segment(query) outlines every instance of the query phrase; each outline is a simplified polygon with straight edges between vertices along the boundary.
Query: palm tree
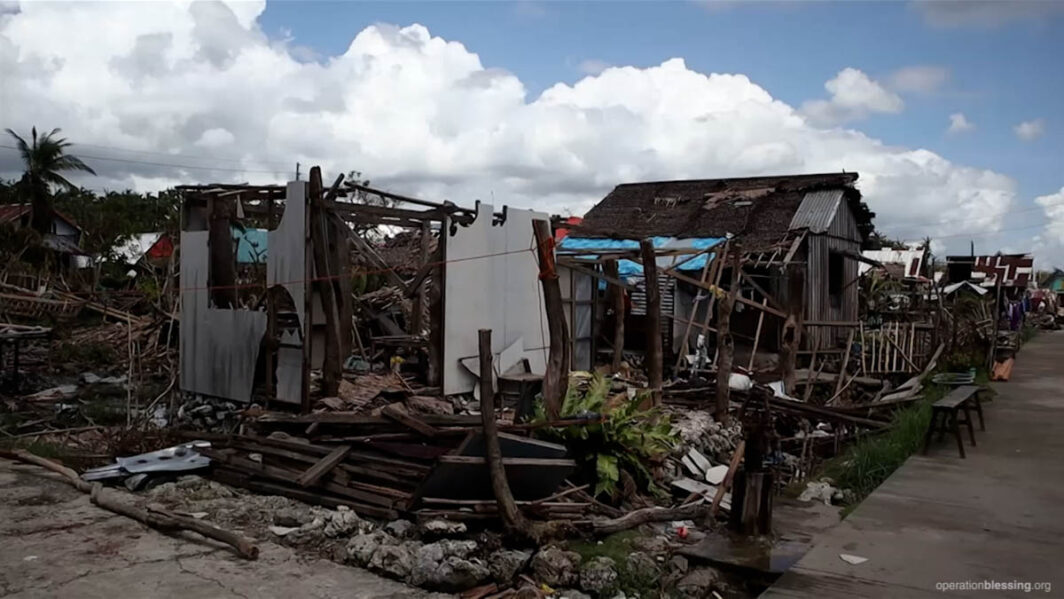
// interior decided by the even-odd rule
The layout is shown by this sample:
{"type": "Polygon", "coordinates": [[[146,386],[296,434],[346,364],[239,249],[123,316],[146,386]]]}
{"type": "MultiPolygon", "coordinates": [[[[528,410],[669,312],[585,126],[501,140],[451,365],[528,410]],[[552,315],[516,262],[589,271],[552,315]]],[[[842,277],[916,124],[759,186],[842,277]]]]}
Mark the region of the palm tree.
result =
{"type": "Polygon", "coordinates": [[[19,182],[16,192],[24,202],[29,198],[32,208],[31,226],[43,235],[51,232],[52,210],[49,199],[52,186],[56,186],[69,190],[77,188],[60,173],[64,171],[83,171],[96,175],[94,171],[77,157],[66,154],[65,149],[73,145],[64,138],[57,137],[61,130],[57,128],[39,137],[33,126],[31,144],[10,129],[5,129],[15,140],[26,170],[19,182]]]}

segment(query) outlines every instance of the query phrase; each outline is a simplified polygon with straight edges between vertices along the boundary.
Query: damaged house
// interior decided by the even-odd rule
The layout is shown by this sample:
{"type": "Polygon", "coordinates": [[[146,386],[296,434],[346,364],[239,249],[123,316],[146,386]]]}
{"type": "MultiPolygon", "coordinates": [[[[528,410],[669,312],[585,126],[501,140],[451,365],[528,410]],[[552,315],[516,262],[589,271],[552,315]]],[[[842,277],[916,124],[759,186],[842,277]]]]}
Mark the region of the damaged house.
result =
{"type": "MultiPolygon", "coordinates": [[[[633,183],[619,185],[587,213],[581,225],[567,236],[559,246],[564,262],[584,272],[610,257],[618,258],[620,275],[634,281],[642,278],[642,267],[631,253],[642,239],[651,239],[658,256],[664,354],[680,358],[713,332],[713,305],[732,262],[721,263],[725,254],[738,252],[741,274],[736,310],[731,322],[738,357],[754,367],[758,350],[772,353],[780,350],[782,325],[790,312],[796,313],[806,330],[802,343],[805,349],[833,347],[845,339],[858,317],[858,289],[856,284],[861,246],[872,229],[872,216],[854,185],[857,173],[828,174],[633,183]]],[[[638,330],[645,288],[632,291],[628,317],[638,330]]]]}
{"type": "Polygon", "coordinates": [[[284,186],[217,185],[183,186],[184,213],[180,244],[181,283],[180,388],[187,393],[246,402],[254,396],[311,410],[312,371],[321,371],[320,395],[336,396],[345,361],[353,355],[367,359],[395,354],[422,365],[422,381],[447,395],[472,392],[477,382],[478,329],[492,329],[496,371],[543,372],[547,351],[544,305],[532,239],[532,221],[549,219],[545,214],[479,204],[473,209],[405,197],[337,179],[330,189],[322,186],[319,169],[313,169],[310,181],[293,181],[284,186]],[[405,244],[381,244],[367,234],[381,229],[404,232],[405,244]],[[387,285],[367,294],[357,285],[372,276],[387,285]],[[408,310],[383,309],[379,300],[387,295],[408,310]],[[369,196],[388,202],[360,201],[369,196]]]}

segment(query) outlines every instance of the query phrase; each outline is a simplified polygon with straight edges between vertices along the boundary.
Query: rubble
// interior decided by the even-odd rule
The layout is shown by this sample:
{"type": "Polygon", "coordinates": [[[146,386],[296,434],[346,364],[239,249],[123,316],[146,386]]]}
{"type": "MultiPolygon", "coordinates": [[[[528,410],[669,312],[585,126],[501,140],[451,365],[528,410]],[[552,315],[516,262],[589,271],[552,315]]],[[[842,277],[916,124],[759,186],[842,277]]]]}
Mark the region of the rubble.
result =
{"type": "Polygon", "coordinates": [[[531,568],[537,580],[552,587],[559,588],[575,585],[579,579],[579,568],[582,561],[580,555],[574,552],[564,550],[556,546],[551,545],[542,549],[532,557],[531,568]]]}
{"type": "Polygon", "coordinates": [[[531,551],[507,550],[500,550],[491,554],[488,559],[488,566],[494,580],[499,583],[510,583],[520,571],[523,570],[528,563],[532,555],[531,551]]]}
{"type": "Polygon", "coordinates": [[[608,557],[600,556],[592,559],[582,565],[579,572],[579,583],[582,590],[600,594],[612,589],[616,585],[618,576],[616,561],[608,557]]]}

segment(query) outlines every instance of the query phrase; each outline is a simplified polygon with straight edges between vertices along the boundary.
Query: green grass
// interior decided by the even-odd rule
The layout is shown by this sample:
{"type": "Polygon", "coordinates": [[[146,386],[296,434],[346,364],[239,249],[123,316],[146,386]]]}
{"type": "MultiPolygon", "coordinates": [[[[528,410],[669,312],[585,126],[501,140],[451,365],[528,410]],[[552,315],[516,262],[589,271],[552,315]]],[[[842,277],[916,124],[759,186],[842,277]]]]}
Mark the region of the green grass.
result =
{"type": "Polygon", "coordinates": [[[608,557],[615,562],[618,573],[617,588],[629,595],[635,593],[642,597],[650,597],[659,587],[659,576],[653,572],[632,571],[627,568],[627,556],[637,550],[633,544],[634,540],[642,535],[634,529],[617,533],[604,538],[600,542],[593,540],[570,542],[568,549],[581,555],[583,564],[596,557],[608,557]]]}
{"type": "Polygon", "coordinates": [[[884,433],[866,437],[858,441],[840,456],[827,462],[823,469],[823,475],[832,479],[836,486],[853,490],[858,502],[870,493],[901,465],[915,451],[920,447],[930,421],[931,410],[929,405],[935,400],[925,395],[925,399],[910,407],[896,412],[890,429],[884,433]]]}

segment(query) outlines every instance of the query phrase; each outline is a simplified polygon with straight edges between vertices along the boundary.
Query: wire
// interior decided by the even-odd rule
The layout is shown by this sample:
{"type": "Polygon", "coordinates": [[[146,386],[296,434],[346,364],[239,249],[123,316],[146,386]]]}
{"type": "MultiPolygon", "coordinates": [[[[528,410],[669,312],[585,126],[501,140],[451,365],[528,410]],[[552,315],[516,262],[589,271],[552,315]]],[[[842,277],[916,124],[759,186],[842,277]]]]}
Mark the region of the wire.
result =
{"type": "MultiPolygon", "coordinates": [[[[90,143],[78,143],[72,145],[75,147],[91,147],[127,153],[163,156],[167,157],[208,160],[241,163],[245,159],[234,157],[225,157],[214,155],[201,155],[178,154],[167,152],[129,149],[90,143]]],[[[271,160],[261,160],[259,162],[278,165],[290,166],[290,161],[269,159],[271,160]]]]}
{"type": "MultiPolygon", "coordinates": [[[[140,164],[178,169],[184,169],[248,173],[276,174],[284,169],[265,170],[259,169],[245,169],[218,167],[210,167],[199,165],[189,165],[148,161],[97,156],[79,153],[78,157],[84,159],[110,161],[123,163],[140,164]]],[[[19,151],[15,146],[0,145],[1,148],[19,151]]]]}

